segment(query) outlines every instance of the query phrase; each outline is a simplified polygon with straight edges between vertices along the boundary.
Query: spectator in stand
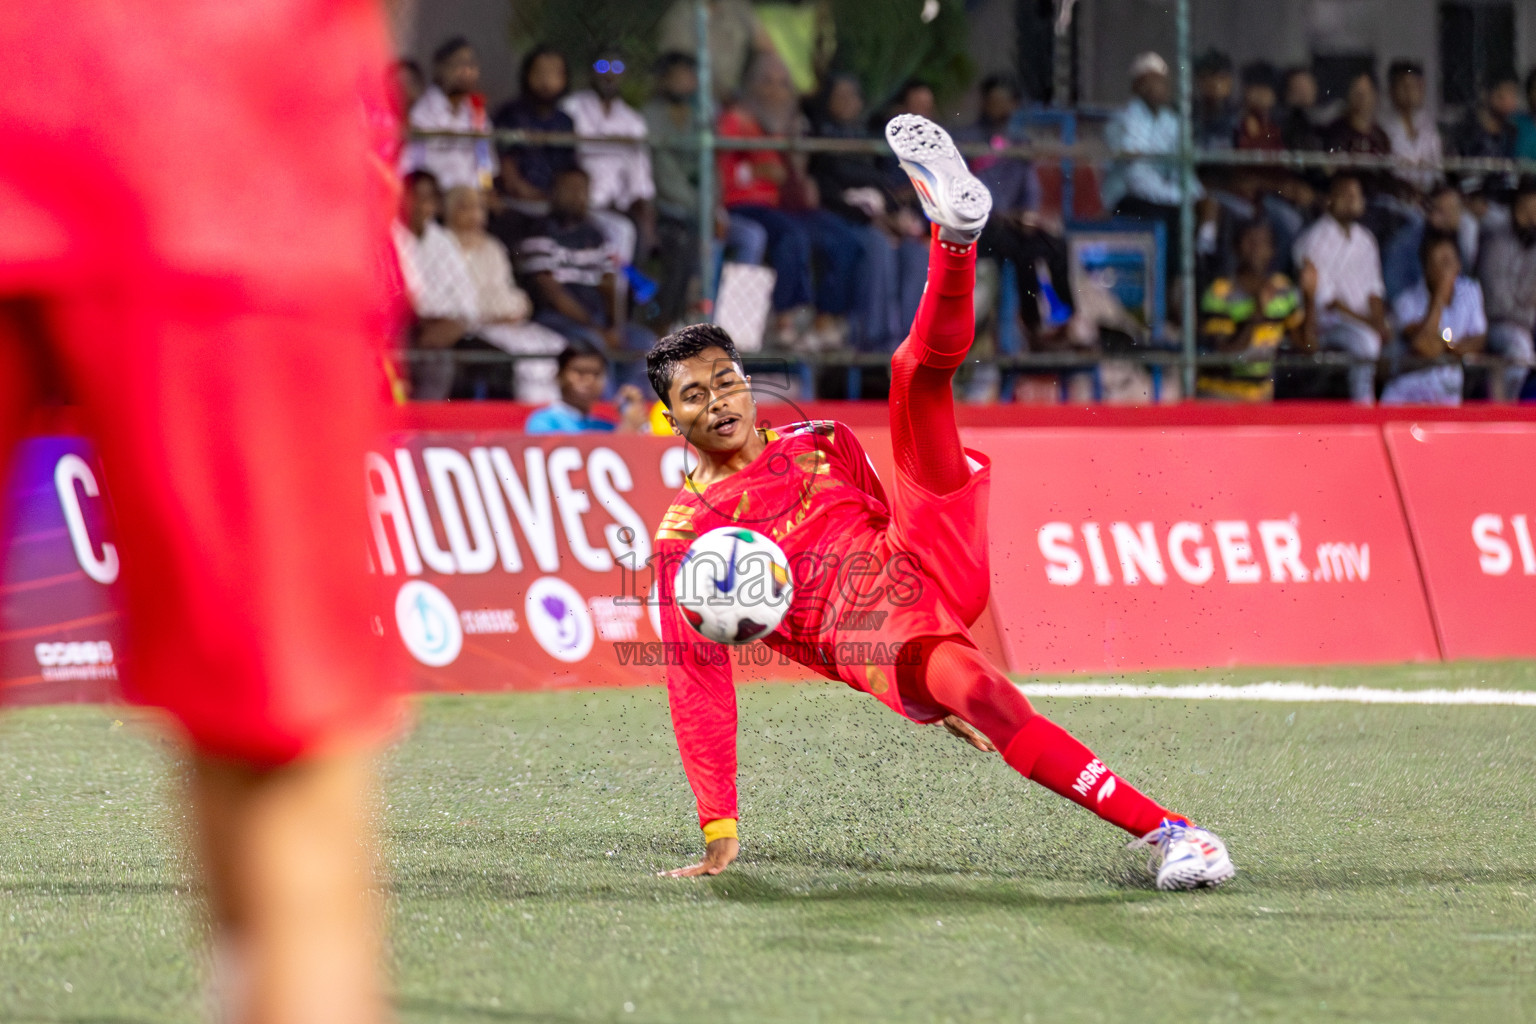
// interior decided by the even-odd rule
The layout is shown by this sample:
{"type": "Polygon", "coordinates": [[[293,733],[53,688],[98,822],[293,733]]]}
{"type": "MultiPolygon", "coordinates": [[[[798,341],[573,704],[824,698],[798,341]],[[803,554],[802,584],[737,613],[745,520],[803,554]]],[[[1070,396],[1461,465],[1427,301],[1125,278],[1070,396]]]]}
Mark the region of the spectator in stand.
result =
{"type": "Polygon", "coordinates": [[[577,163],[587,172],[591,185],[591,215],[604,230],[619,266],[628,266],[654,248],[655,234],[654,188],[650,152],[644,141],[648,132],[645,120],[619,95],[627,68],[622,56],[610,50],[594,62],[591,74],[592,88],[571,94],[561,102],[561,109],[571,118],[577,134],[588,137],[625,137],[637,140],[632,145],[618,142],[582,142],[576,148],[577,163]]]}
{"type": "MultiPolygon", "coordinates": [[[[979,241],[978,256],[1013,265],[1020,294],[1021,314],[1034,349],[1046,348],[1062,336],[1073,309],[1066,245],[1056,228],[1041,217],[1041,185],[1033,163],[1017,157],[982,155],[969,158],[970,169],[987,187],[993,199],[992,212],[979,241]]],[[[996,151],[1028,140],[1014,125],[1021,97],[1017,82],[1007,75],[993,75],[982,81],[979,120],[973,125],[952,133],[957,143],[984,143],[996,151]]]]}
{"type": "MultiPolygon", "coordinates": [[[[410,108],[409,124],[412,129],[423,131],[483,132],[488,130],[484,97],[477,92],[480,70],[475,51],[465,38],[455,37],[440,45],[433,58],[433,83],[410,108]]],[[[496,168],[488,138],[476,139],[439,137],[412,141],[402,155],[402,171],[428,170],[443,189],[466,185],[488,190],[492,187],[496,168]]]]}
{"type": "Polygon", "coordinates": [[[1515,115],[1514,120],[1516,128],[1515,156],[1521,159],[1536,159],[1536,69],[1531,69],[1525,80],[1525,92],[1527,109],[1515,115]]]}
{"type": "MultiPolygon", "coordinates": [[[[928,246],[896,222],[898,207],[886,187],[886,179],[875,153],[817,153],[811,159],[809,169],[825,208],[845,220],[856,232],[863,246],[863,268],[856,291],[856,315],[850,319],[850,343],[861,351],[893,351],[911,327],[900,319],[903,308],[916,307],[926,280],[928,246]]],[[[867,139],[868,128],[862,87],[856,77],[847,73],[830,74],[818,104],[815,134],[822,138],[867,139]]]]}
{"type": "MultiPolygon", "coordinates": [[[[827,350],[841,346],[847,332],[846,317],[851,314],[863,247],[850,226],[819,206],[814,184],[781,151],[721,149],[718,160],[718,176],[725,205],[731,213],[759,223],[768,233],[768,260],[777,273],[773,299],[779,342],[790,349],[827,350]],[[808,328],[802,326],[800,314],[814,299],[816,313],[808,328]],[[821,262],[819,275],[812,277],[812,251],[821,262]]],[[[771,133],[787,135],[801,131],[797,102],[786,67],[772,55],[760,55],[747,71],[745,96],[722,114],[716,131],[723,138],[759,138],[771,133]]]]}
{"type": "Polygon", "coordinates": [[[1300,289],[1285,275],[1272,271],[1276,251],[1270,225],[1262,217],[1245,222],[1236,232],[1237,268],[1233,277],[1219,277],[1207,289],[1201,301],[1200,336],[1204,350],[1239,356],[1240,361],[1224,367],[1201,368],[1197,383],[1198,397],[1252,402],[1272,400],[1274,392],[1274,357],[1281,348],[1298,352],[1311,352],[1315,347],[1314,325],[1300,289]]]}
{"type": "Polygon", "coordinates": [[[1510,158],[1515,152],[1517,131],[1514,118],[1520,107],[1520,90],[1518,80],[1512,75],[1499,75],[1491,82],[1484,92],[1480,102],[1470,111],[1458,129],[1455,137],[1457,154],[1466,157],[1510,158]]]}
{"type": "Polygon", "coordinates": [[[1513,401],[1521,395],[1536,349],[1533,345],[1533,331],[1536,327],[1536,181],[1528,178],[1522,181],[1515,197],[1510,226],[1486,237],[1481,246],[1479,272],[1489,323],[1488,348],[1511,363],[1496,385],[1499,386],[1495,397],[1513,401]]]}
{"type": "Polygon", "coordinates": [[[1402,333],[1402,347],[1419,359],[1435,360],[1435,365],[1395,375],[1383,389],[1382,403],[1390,405],[1408,404],[1461,405],[1464,385],[1462,357],[1482,350],[1488,329],[1481,288],[1476,280],[1463,276],[1456,236],[1437,232],[1425,236],[1420,251],[1423,279],[1394,302],[1394,317],[1402,333]]]}
{"type": "MultiPolygon", "coordinates": [[[[689,54],[672,53],[664,55],[659,63],[657,91],[643,110],[649,137],[656,146],[652,154],[656,194],[658,248],[662,269],[656,301],[658,309],[656,324],[659,330],[669,330],[683,318],[689,286],[698,262],[699,196],[699,165],[696,156],[686,150],[667,147],[666,142],[695,139],[700,128],[697,105],[698,79],[695,59],[689,54]]],[[[740,263],[761,264],[767,250],[767,232],[755,222],[728,214],[723,205],[717,205],[714,219],[717,257],[727,255],[740,263]]]]}
{"type": "Polygon", "coordinates": [[[1284,112],[1280,122],[1284,149],[1295,151],[1317,151],[1325,148],[1322,133],[1316,121],[1315,112],[1319,94],[1316,79],[1310,69],[1303,67],[1294,67],[1286,72],[1282,85],[1284,112]]]}
{"type": "Polygon", "coordinates": [[[426,90],[425,79],[419,64],[414,60],[407,58],[401,58],[395,62],[393,88],[399,111],[407,115],[426,90]]]}
{"type": "MultiPolygon", "coordinates": [[[[740,94],[748,68],[758,54],[773,54],[774,46],[749,0],[707,0],[709,11],[708,45],[711,61],[712,90],[715,103],[722,107],[740,94]]],[[[657,52],[696,54],[698,47],[694,0],[675,0],[659,22],[657,52]]]]}
{"type": "Polygon", "coordinates": [[[1388,335],[1379,249],[1374,237],[1360,222],[1365,212],[1365,195],[1359,176],[1345,170],[1334,175],[1327,195],[1326,214],[1305,231],[1296,244],[1294,256],[1321,348],[1344,351],[1355,359],[1349,374],[1352,400],[1367,406],[1374,401],[1375,366],[1388,335]]]}
{"type": "MultiPolygon", "coordinates": [[[[540,45],[526,54],[521,68],[519,97],[502,105],[495,113],[494,124],[503,129],[558,133],[574,133],[574,122],[558,105],[568,89],[569,78],[566,57],[548,46],[540,45]]],[[[510,201],[528,213],[539,216],[546,215],[555,178],[562,172],[576,166],[574,150],[568,146],[541,144],[537,145],[509,145],[500,150],[501,187],[510,201]]]]}
{"type": "MultiPolygon", "coordinates": [[[[642,355],[654,345],[654,334],[639,325],[628,322],[603,233],[588,212],[589,179],[585,171],[573,166],[555,177],[550,214],[530,238],[525,239],[519,251],[519,271],[530,284],[536,309],[535,320],[570,340],[588,342],[608,354],[611,360],[642,355]]],[[[622,383],[638,383],[645,379],[643,359],[626,358],[613,375],[622,383]]]]}
{"type": "MultiPolygon", "coordinates": [[[[486,231],[486,204],[482,193],[464,185],[447,191],[445,221],[465,263],[476,295],[476,313],[472,324],[476,335],[496,348],[516,356],[554,356],[566,345],[565,339],[547,327],[531,321],[533,309],[529,295],[517,286],[506,246],[486,231]]],[[[554,398],[554,358],[516,360],[513,369],[512,397],[524,402],[545,402],[554,398]]]]}
{"type": "Polygon", "coordinates": [[[1285,148],[1282,130],[1274,115],[1277,101],[1277,73],[1274,66],[1264,61],[1256,61],[1244,66],[1242,73],[1242,106],[1233,141],[1234,148],[1240,150],[1279,151],[1285,148]]]}
{"type": "MultiPolygon", "coordinates": [[[[1170,293],[1176,293],[1175,281],[1181,267],[1180,205],[1182,192],[1177,161],[1134,158],[1119,158],[1109,167],[1101,187],[1104,207],[1119,216],[1152,220],[1163,224],[1170,293]]],[[[1130,69],[1133,95],[1129,103],[1112,117],[1104,133],[1111,150],[1149,154],[1177,155],[1180,144],[1179,118],[1170,105],[1171,92],[1167,64],[1160,55],[1148,51],[1135,58],[1130,69]]],[[[1199,182],[1191,175],[1185,183],[1198,197],[1204,194],[1199,182]]]]}
{"type": "Polygon", "coordinates": [[[449,351],[468,338],[478,315],[477,296],[467,267],[451,236],[435,221],[441,207],[441,194],[435,177],[429,171],[419,170],[408,174],[401,197],[400,215],[391,228],[402,275],[415,318],[410,334],[411,347],[420,351],[410,361],[412,397],[418,400],[444,400],[452,395],[456,364],[449,351]]]}
{"type": "Polygon", "coordinates": [[[593,432],[649,433],[648,407],[642,392],[633,383],[621,386],[614,397],[621,417],[618,423],[595,415],[592,410],[607,388],[608,364],[602,351],[585,341],[572,341],[558,354],[557,365],[558,399],[530,414],[523,428],[526,434],[569,434],[593,432]]]}
{"type": "Polygon", "coordinates": [[[1385,120],[1384,127],[1393,156],[1412,162],[1413,169],[1399,169],[1392,172],[1418,196],[1426,194],[1437,184],[1442,157],[1442,143],[1438,125],[1433,115],[1425,107],[1425,80],[1422,64],[1409,60],[1397,60],[1392,63],[1388,72],[1389,94],[1392,107],[1385,120]]]}
{"type": "Polygon", "coordinates": [[[1234,97],[1234,71],[1232,59],[1225,53],[1212,48],[1196,58],[1193,71],[1194,105],[1193,113],[1195,145],[1202,149],[1226,150],[1232,147],[1238,124],[1239,112],[1234,97]]]}
{"type": "Polygon", "coordinates": [[[1463,267],[1476,266],[1479,232],[1476,219],[1464,209],[1460,189],[1443,180],[1429,190],[1423,215],[1409,221],[1393,235],[1383,250],[1383,275],[1387,301],[1392,304],[1402,294],[1422,281],[1421,245],[1427,233],[1443,233],[1457,236],[1463,267]]]}
{"type": "MultiPolygon", "coordinates": [[[[1374,74],[1363,70],[1351,80],[1347,90],[1344,112],[1324,130],[1324,141],[1327,152],[1364,156],[1388,156],[1391,152],[1391,143],[1385,131],[1377,122],[1379,96],[1374,74]]],[[[1374,196],[1383,191],[1388,176],[1376,171],[1359,171],[1359,179],[1368,196],[1374,196]]]]}
{"type": "MultiPolygon", "coordinates": [[[[904,246],[916,241],[922,249],[921,278],[914,287],[903,277],[900,323],[907,324],[913,323],[926,279],[927,265],[927,250],[930,228],[911,180],[894,155],[877,157],[877,164],[885,178],[885,190],[895,204],[895,210],[891,217],[892,228],[904,246]]],[[[911,113],[933,120],[936,112],[936,101],[931,84],[913,78],[904,84],[881,118],[876,119],[871,134],[883,139],[885,125],[898,114],[911,113]]],[[[918,272],[918,263],[910,258],[902,264],[902,275],[918,272]]],[[[914,251],[907,246],[908,254],[914,251]]]]}

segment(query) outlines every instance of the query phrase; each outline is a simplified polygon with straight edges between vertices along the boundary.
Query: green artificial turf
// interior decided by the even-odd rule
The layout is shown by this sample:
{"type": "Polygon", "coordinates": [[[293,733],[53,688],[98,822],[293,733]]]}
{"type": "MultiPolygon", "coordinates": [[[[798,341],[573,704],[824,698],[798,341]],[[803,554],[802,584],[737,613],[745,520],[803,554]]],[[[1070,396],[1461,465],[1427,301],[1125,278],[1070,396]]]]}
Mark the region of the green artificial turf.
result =
{"type": "MultiPolygon", "coordinates": [[[[660,689],[424,699],[414,733],[386,756],[381,808],[390,897],[392,976],[405,1022],[1355,1020],[1536,1021],[1536,708],[1049,699],[1038,703],[1131,782],[1216,829],[1228,840],[1241,874],[1221,891],[1166,895],[1151,889],[1121,834],[941,732],[904,722],[870,699],[834,685],[761,685],[741,689],[743,859],[719,879],[667,880],[654,873],[697,857],[700,843],[660,689]]],[[[199,1020],[203,968],[193,872],[179,845],[172,748],[107,708],[26,709],[0,726],[0,1021],[101,1023],[199,1020]]],[[[1344,686],[1536,689],[1536,664],[1222,672],[1126,677],[1133,682],[1294,680],[1344,686]]]]}

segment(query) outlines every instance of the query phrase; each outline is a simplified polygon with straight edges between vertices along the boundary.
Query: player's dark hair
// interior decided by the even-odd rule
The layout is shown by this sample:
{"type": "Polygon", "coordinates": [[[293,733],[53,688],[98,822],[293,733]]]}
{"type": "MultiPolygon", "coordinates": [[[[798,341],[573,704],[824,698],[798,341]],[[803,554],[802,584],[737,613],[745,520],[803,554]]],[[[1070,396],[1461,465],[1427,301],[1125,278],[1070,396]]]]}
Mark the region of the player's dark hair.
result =
{"type": "Polygon", "coordinates": [[[437,47],[433,54],[433,67],[441,66],[461,50],[466,49],[472,49],[472,44],[467,38],[461,35],[456,35],[446,40],[437,47]]]}
{"type": "Polygon", "coordinates": [[[594,358],[606,365],[606,357],[603,352],[590,342],[582,339],[572,339],[557,357],[557,373],[562,373],[566,370],[570,363],[579,358],[594,358]]]}
{"type": "Polygon", "coordinates": [[[710,348],[721,348],[733,364],[740,364],[739,354],[729,334],[717,325],[706,323],[688,325],[660,339],[647,356],[647,374],[653,389],[670,410],[671,406],[670,387],[678,364],[710,348]]]}
{"type": "Polygon", "coordinates": [[[1460,257],[1459,243],[1457,237],[1451,233],[1435,230],[1429,230],[1425,233],[1420,245],[1418,254],[1420,265],[1425,266],[1432,252],[1441,245],[1450,245],[1460,257]]]}

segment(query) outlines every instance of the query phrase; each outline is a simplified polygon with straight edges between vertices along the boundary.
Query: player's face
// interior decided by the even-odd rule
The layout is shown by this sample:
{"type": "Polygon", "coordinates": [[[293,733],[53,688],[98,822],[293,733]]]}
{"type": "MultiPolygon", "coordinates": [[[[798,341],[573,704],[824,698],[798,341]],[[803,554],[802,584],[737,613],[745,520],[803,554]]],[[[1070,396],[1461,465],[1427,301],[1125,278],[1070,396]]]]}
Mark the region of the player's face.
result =
{"type": "Polygon", "coordinates": [[[750,390],[750,378],[742,374],[723,349],[709,348],[678,365],[670,386],[671,418],[678,433],[701,451],[732,452],[741,448],[752,435],[755,422],[755,402],[750,390]]]}

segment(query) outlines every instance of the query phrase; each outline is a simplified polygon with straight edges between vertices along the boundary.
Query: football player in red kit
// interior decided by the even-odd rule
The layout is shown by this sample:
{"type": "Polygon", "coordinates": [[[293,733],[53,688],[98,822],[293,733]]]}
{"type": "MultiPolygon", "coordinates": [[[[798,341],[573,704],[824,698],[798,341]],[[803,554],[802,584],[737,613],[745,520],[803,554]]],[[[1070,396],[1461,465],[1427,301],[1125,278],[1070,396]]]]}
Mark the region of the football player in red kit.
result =
{"type": "Polygon", "coordinates": [[[0,480],[34,407],[63,393],[96,442],[113,507],[127,609],[126,697],[165,710],[189,744],[187,788],[211,912],[222,1018],[242,1024],[374,1024],[388,1016],[377,967],[379,918],[369,833],[371,754],[398,719],[394,658],[368,627],[376,606],[360,543],[367,532],[359,476],[364,455],[379,435],[385,398],[379,367],[387,302],[379,271],[388,225],[366,111],[383,106],[389,53],[382,12],[373,0],[124,0],[106,5],[7,0],[0,22],[0,226],[0,480]]]}
{"type": "Polygon", "coordinates": [[[746,525],[778,542],[789,560],[796,589],[782,627],[763,641],[799,663],[872,696],[917,722],[940,723],[981,750],[995,750],[1022,774],[1134,835],[1133,846],[1152,846],[1162,858],[1155,871],[1160,889],[1184,889],[1222,883],[1235,872],[1222,840],[1139,792],[1071,735],[1035,711],[1020,690],[978,650],[968,631],[986,605],[990,583],[985,522],[991,463],[984,454],[961,446],[953,408],[952,377],[972,343],[975,242],[990,213],[990,195],[968,170],[946,132],[921,117],[905,114],[891,121],[886,134],[934,224],[928,284],[910,334],[893,356],[890,407],[896,474],[888,494],[850,428],[834,422],[805,423],[778,430],[756,428],[755,400],[731,339],[713,324],[688,327],[662,340],[648,357],[648,372],[674,430],[698,450],[698,461],[658,530],[655,558],[663,637],[681,656],[669,657],[668,688],[676,738],[697,803],[707,851],[702,862],[670,872],[674,877],[720,873],[737,857],[736,708],[729,659],[688,627],[674,595],[676,569],[694,538],[720,526],[746,525]]]}

